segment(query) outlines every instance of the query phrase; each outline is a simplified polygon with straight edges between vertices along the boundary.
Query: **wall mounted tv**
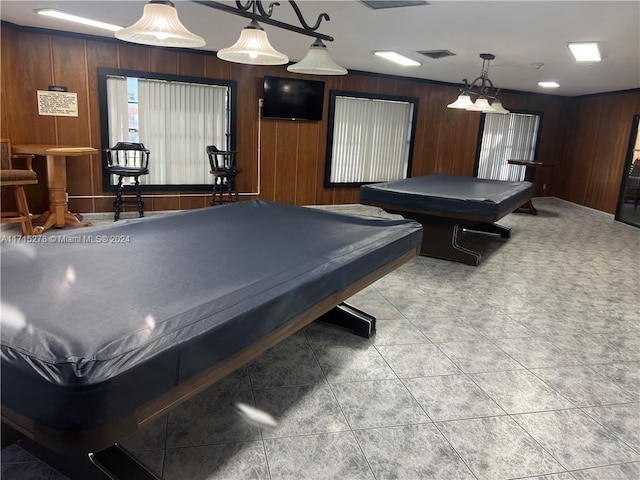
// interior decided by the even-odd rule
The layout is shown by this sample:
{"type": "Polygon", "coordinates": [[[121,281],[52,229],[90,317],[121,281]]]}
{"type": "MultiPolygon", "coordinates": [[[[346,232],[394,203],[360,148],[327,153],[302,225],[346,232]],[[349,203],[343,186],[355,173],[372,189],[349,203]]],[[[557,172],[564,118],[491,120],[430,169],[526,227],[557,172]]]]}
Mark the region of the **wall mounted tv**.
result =
{"type": "Polygon", "coordinates": [[[323,111],[325,82],[317,81],[265,76],[264,83],[262,117],[267,118],[291,119],[300,120],[321,120],[323,111]]]}

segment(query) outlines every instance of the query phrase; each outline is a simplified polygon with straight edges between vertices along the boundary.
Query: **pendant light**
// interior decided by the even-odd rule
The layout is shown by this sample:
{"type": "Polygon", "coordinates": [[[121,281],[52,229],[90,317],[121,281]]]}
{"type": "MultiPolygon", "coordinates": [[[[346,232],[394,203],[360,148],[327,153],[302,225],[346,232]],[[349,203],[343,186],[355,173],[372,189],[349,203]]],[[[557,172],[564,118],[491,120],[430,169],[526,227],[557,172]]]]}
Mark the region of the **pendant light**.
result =
{"type": "Polygon", "coordinates": [[[288,66],[287,69],[290,72],[302,74],[329,75],[345,75],[349,72],[344,68],[335,63],[329,54],[326,46],[321,39],[317,39],[310,47],[304,58],[298,63],[288,66]]]}
{"type": "Polygon", "coordinates": [[[249,25],[242,30],[240,37],[236,43],[230,47],[222,49],[217,53],[217,57],[223,60],[238,63],[256,65],[279,65],[286,64],[289,60],[286,55],[274,49],[271,45],[264,30],[254,18],[249,25]]]}
{"type": "Polygon", "coordinates": [[[179,20],[174,4],[170,1],[160,0],[151,0],[144,8],[142,17],[135,24],[115,32],[115,37],[121,40],[134,43],[157,46],[190,48],[201,47],[206,44],[203,38],[190,32],[179,20]]]}
{"type": "Polygon", "coordinates": [[[456,101],[447,105],[448,108],[459,109],[464,109],[468,111],[476,111],[485,113],[504,114],[509,114],[510,112],[504,108],[498,96],[500,89],[494,87],[492,81],[488,78],[489,62],[495,58],[494,54],[484,53],[479,55],[483,61],[481,75],[474,80],[470,85],[465,78],[463,81],[464,85],[456,101]],[[471,95],[478,96],[474,103],[471,99],[471,95]],[[489,99],[493,99],[493,103],[489,104],[489,99]]]}

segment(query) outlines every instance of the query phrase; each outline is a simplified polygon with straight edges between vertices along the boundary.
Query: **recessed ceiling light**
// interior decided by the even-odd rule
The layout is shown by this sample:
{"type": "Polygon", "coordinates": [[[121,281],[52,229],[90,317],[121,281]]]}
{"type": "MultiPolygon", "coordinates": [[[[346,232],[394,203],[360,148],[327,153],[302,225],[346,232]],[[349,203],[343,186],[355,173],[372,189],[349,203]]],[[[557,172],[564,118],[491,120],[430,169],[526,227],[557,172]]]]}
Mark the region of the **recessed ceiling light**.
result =
{"type": "Polygon", "coordinates": [[[373,53],[378,56],[399,64],[403,66],[418,66],[422,64],[418,62],[405,56],[393,51],[374,51],[373,53]]]}
{"type": "Polygon", "coordinates": [[[547,88],[559,88],[560,86],[557,82],[553,81],[540,81],[542,82],[538,82],[538,84],[540,87],[547,88]]]}
{"type": "Polygon", "coordinates": [[[576,42],[574,43],[569,43],[567,44],[573,55],[576,61],[581,62],[598,62],[602,60],[598,42],[576,42]]]}
{"type": "Polygon", "coordinates": [[[38,14],[60,19],[104,29],[115,32],[124,28],[124,27],[103,22],[83,17],[78,16],[57,10],[53,9],[38,9],[34,11],[38,14]]]}

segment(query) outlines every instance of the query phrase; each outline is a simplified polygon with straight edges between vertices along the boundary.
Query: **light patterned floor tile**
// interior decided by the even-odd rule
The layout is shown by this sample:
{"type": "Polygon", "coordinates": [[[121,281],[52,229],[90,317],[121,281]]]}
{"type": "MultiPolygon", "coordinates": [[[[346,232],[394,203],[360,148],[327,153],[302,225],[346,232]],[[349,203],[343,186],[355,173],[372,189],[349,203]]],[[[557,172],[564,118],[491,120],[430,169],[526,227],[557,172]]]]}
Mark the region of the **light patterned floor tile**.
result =
{"type": "Polygon", "coordinates": [[[377,479],[436,479],[459,480],[474,480],[475,478],[456,452],[449,444],[433,424],[421,424],[361,430],[354,432],[359,443],[377,479]]]}
{"type": "Polygon", "coordinates": [[[435,345],[428,343],[421,344],[397,345],[385,345],[376,347],[378,351],[393,370],[398,377],[403,378],[453,374],[460,373],[460,369],[444,354],[435,345]]]}
{"type": "Polygon", "coordinates": [[[424,409],[433,421],[440,421],[487,416],[504,415],[505,413],[490,397],[465,375],[450,375],[422,378],[414,378],[402,380],[408,389],[424,409]]]}
{"type": "Polygon", "coordinates": [[[470,373],[511,370],[525,368],[513,358],[489,341],[462,341],[460,342],[451,342],[438,344],[438,346],[460,369],[466,373],[470,373]]]}
{"type": "Polygon", "coordinates": [[[576,406],[554,390],[529,371],[521,370],[497,372],[474,374],[470,376],[498,405],[508,413],[519,413],[570,408],[576,406]]]}
{"type": "Polygon", "coordinates": [[[244,443],[229,443],[221,445],[168,449],[166,455],[163,480],[238,480],[269,479],[269,472],[265,457],[264,448],[261,442],[248,442],[244,443]]]}
{"type": "Polygon", "coordinates": [[[578,409],[516,415],[512,417],[566,468],[572,470],[640,460],[640,455],[595,421],[578,409]]]}
{"type": "Polygon", "coordinates": [[[332,432],[350,430],[345,417],[337,401],[328,384],[319,385],[282,387],[255,390],[256,407],[274,417],[278,424],[275,428],[262,428],[263,438],[272,438],[304,434],[332,432]]]}
{"type": "Polygon", "coordinates": [[[509,417],[503,416],[445,422],[436,424],[444,435],[476,476],[479,480],[505,478],[514,478],[562,472],[566,470],[560,465],[528,434],[509,417]]]}
{"type": "Polygon", "coordinates": [[[422,423],[430,420],[400,380],[395,380],[388,380],[344,383],[333,385],[333,389],[340,405],[352,429],[422,423]]]}
{"type": "Polygon", "coordinates": [[[578,406],[593,406],[629,402],[636,399],[613,383],[600,375],[588,366],[580,365],[577,366],[531,369],[533,373],[562,395],[578,406]]]}
{"type": "Polygon", "coordinates": [[[272,479],[332,479],[373,480],[374,476],[352,432],[325,434],[274,439],[268,439],[264,441],[267,458],[272,479]]]}
{"type": "Polygon", "coordinates": [[[635,403],[612,405],[597,407],[583,408],[582,411],[586,413],[602,425],[612,431],[620,438],[635,449],[636,451],[640,452],[640,403],[634,402],[635,403]]]}

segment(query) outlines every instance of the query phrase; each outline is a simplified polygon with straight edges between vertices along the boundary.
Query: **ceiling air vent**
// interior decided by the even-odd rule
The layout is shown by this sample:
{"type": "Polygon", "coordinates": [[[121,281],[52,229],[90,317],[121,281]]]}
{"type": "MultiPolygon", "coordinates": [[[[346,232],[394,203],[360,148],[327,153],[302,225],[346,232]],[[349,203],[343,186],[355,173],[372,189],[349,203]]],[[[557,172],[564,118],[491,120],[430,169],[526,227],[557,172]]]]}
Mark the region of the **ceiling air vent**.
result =
{"type": "Polygon", "coordinates": [[[365,4],[368,7],[375,10],[380,9],[395,8],[413,6],[424,5],[428,5],[430,2],[423,0],[389,0],[385,1],[365,0],[361,0],[361,3],[365,4]]]}
{"type": "Polygon", "coordinates": [[[420,51],[416,52],[418,53],[433,59],[439,59],[451,56],[455,56],[456,54],[448,50],[431,50],[427,51],[420,51]]]}

